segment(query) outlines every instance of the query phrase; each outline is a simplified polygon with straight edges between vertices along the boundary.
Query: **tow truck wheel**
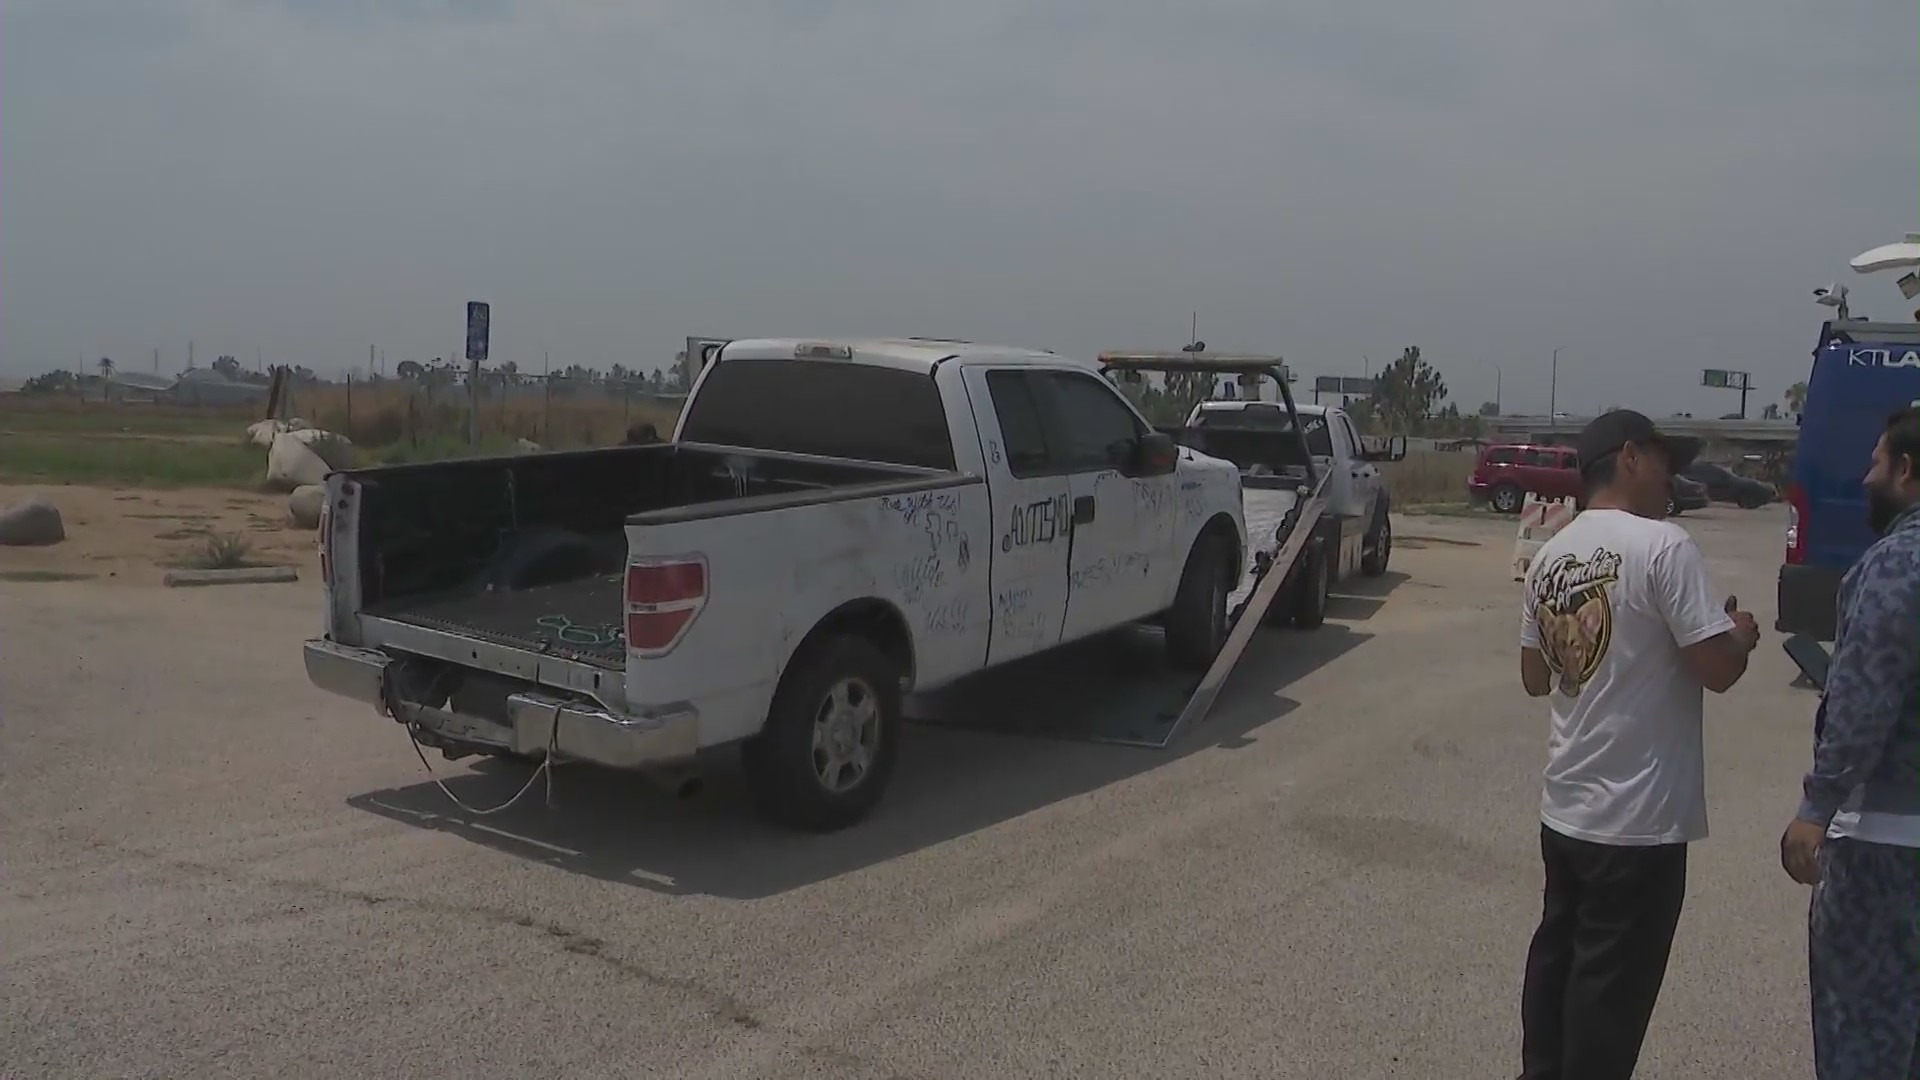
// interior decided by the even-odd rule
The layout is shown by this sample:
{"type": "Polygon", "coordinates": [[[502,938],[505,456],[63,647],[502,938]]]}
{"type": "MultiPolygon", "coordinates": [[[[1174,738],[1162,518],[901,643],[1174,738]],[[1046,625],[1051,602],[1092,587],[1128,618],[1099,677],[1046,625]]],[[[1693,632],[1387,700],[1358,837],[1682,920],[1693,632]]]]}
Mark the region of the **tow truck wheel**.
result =
{"type": "Polygon", "coordinates": [[[878,646],[860,636],[836,635],[804,646],[783,675],[762,731],[742,745],[742,761],[751,797],[761,815],[776,824],[817,833],[849,827],[864,818],[881,799],[896,762],[900,727],[902,670],[878,646]]]}
{"type": "Polygon", "coordinates": [[[1228,632],[1227,601],[1230,590],[1232,547],[1220,534],[1210,532],[1201,536],[1192,549],[1180,579],[1174,604],[1165,617],[1166,642],[1169,660],[1178,668],[1205,670],[1223,647],[1228,632]]]}
{"type": "Polygon", "coordinates": [[[1298,629],[1310,630],[1319,628],[1325,621],[1331,585],[1331,567],[1326,549],[1315,543],[1302,553],[1301,562],[1291,598],[1293,622],[1298,629]]]}
{"type": "Polygon", "coordinates": [[[1361,561],[1361,572],[1369,577],[1381,577],[1387,572],[1392,548],[1392,531],[1389,512],[1381,510],[1378,515],[1372,537],[1366,545],[1366,549],[1361,561]]]}

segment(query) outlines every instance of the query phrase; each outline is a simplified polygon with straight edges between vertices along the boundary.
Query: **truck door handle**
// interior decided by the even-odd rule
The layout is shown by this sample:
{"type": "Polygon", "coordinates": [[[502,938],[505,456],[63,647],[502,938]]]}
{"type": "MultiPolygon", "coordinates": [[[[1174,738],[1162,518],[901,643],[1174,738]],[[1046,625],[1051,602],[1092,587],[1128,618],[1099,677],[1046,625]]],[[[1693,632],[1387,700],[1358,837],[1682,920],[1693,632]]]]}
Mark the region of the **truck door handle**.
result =
{"type": "Polygon", "coordinates": [[[1096,502],[1092,495],[1076,497],[1073,502],[1072,523],[1077,526],[1092,523],[1095,518],[1096,502]]]}

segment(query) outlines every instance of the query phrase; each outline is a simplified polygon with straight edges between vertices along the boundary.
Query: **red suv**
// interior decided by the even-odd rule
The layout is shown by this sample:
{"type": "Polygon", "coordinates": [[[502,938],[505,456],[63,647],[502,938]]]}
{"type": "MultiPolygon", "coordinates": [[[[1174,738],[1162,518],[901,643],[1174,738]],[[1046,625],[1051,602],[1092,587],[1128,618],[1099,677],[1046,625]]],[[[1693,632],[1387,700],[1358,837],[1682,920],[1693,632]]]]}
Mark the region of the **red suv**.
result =
{"type": "Polygon", "coordinates": [[[1482,450],[1467,482],[1469,497],[1473,503],[1489,503],[1496,512],[1515,513],[1521,509],[1526,494],[1531,492],[1543,499],[1583,498],[1583,486],[1574,451],[1570,448],[1550,445],[1506,444],[1488,446],[1482,450]]]}

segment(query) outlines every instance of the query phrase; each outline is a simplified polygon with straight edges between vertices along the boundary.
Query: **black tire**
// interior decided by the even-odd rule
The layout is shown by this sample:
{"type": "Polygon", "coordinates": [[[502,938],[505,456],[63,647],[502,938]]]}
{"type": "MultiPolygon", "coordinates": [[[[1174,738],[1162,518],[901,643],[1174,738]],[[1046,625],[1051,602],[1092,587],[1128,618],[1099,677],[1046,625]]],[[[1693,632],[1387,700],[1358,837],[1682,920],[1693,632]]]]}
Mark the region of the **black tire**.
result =
{"type": "Polygon", "coordinates": [[[1360,568],[1363,575],[1378,578],[1386,573],[1390,562],[1392,547],[1392,530],[1389,511],[1383,508],[1377,512],[1377,520],[1366,544],[1360,568]]]}
{"type": "Polygon", "coordinates": [[[1313,544],[1303,552],[1290,599],[1293,626],[1305,630],[1317,629],[1324,624],[1330,595],[1332,572],[1327,550],[1323,545],[1313,544]]]}
{"type": "Polygon", "coordinates": [[[1519,487],[1509,484],[1503,484],[1493,488],[1489,495],[1489,503],[1494,512],[1510,514],[1519,512],[1524,504],[1524,493],[1519,487]]]}
{"type": "Polygon", "coordinates": [[[1166,645],[1169,661],[1178,668],[1203,670],[1209,666],[1224,644],[1228,631],[1227,602],[1232,574],[1233,545],[1217,532],[1203,533],[1191,550],[1179,583],[1174,604],[1165,617],[1166,645]]]}
{"type": "Polygon", "coordinates": [[[866,817],[882,798],[896,764],[901,724],[901,672],[899,664],[866,638],[837,634],[803,646],[782,677],[762,731],[742,745],[742,762],[756,810],[776,825],[812,832],[827,832],[849,827],[866,817]],[[866,738],[864,721],[828,718],[837,689],[845,693],[848,706],[870,700],[875,711],[871,741],[866,738]],[[843,768],[831,775],[849,784],[837,787],[825,771],[837,756],[850,755],[854,743],[866,743],[866,766],[853,778],[843,768]],[[815,727],[838,728],[824,733],[827,739],[851,736],[837,747],[815,747],[815,727]]]}
{"type": "Polygon", "coordinates": [[[1767,503],[1757,494],[1742,494],[1739,499],[1737,504],[1741,509],[1750,510],[1758,509],[1767,503]]]}

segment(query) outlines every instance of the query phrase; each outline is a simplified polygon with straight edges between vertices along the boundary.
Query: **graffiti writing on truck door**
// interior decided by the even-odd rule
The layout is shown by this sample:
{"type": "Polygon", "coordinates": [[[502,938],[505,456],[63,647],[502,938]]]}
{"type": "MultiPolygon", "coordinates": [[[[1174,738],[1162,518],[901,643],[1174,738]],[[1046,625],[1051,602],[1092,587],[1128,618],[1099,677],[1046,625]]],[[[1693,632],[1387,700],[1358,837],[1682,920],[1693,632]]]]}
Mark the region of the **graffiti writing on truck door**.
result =
{"type": "Polygon", "coordinates": [[[1065,494],[1012,507],[1007,534],[1002,536],[1001,547],[1004,552],[1016,548],[1050,543],[1068,534],[1071,528],[1070,498],[1065,494]]]}

